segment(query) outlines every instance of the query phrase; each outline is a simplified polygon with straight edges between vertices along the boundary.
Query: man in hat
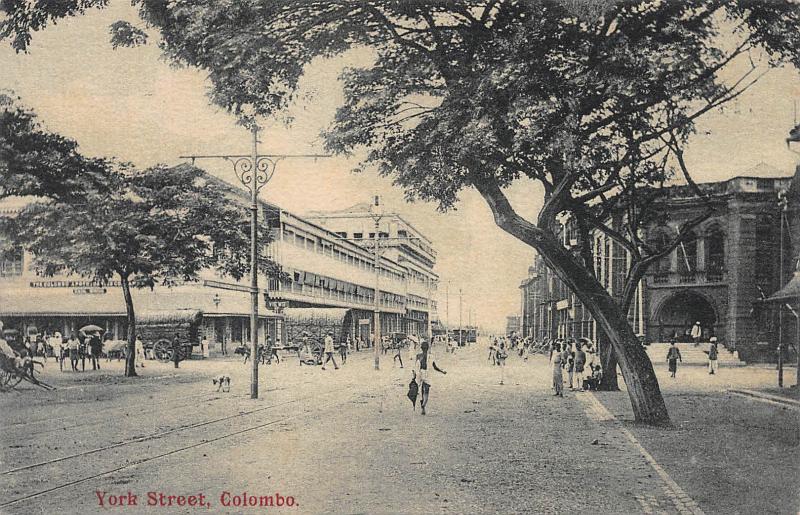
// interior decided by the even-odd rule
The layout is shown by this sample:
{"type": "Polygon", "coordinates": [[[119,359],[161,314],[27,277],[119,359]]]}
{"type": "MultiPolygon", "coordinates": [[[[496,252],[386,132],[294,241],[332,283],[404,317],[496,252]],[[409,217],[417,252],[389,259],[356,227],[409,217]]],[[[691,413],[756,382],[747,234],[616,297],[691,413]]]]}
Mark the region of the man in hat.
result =
{"type": "Polygon", "coordinates": [[[334,367],[338,370],[338,366],[335,360],[334,355],[334,345],[333,332],[329,330],[324,340],[324,351],[326,355],[325,361],[322,366],[322,370],[326,370],[325,366],[329,361],[333,361],[334,367]]]}

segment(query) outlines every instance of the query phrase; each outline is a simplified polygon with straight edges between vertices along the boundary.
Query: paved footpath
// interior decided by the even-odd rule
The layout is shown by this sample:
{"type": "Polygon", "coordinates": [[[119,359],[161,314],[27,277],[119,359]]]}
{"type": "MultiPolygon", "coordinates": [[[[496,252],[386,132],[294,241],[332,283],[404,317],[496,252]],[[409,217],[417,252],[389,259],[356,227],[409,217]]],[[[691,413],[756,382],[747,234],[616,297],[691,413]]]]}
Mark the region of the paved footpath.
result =
{"type": "MultiPolygon", "coordinates": [[[[240,494],[293,496],[298,506],[280,511],[309,513],[702,513],[699,508],[591,394],[567,392],[565,398],[552,397],[546,360],[537,356],[526,363],[511,358],[504,385],[499,385],[499,370],[487,364],[483,346],[459,350],[454,356],[438,354],[437,361],[449,374],[434,374],[428,416],[413,411],[405,394],[411,370],[391,367],[390,356],[379,373],[371,370],[370,356],[361,353],[338,371],[283,365],[269,368],[269,376],[278,386],[262,401],[245,400],[246,370],[233,363],[217,366],[236,367],[231,398],[214,396],[195,410],[157,414],[145,410],[127,423],[109,406],[107,421],[99,413],[87,444],[86,428],[70,429],[68,423],[55,444],[73,439],[84,450],[141,436],[138,441],[47,467],[0,476],[0,489],[8,493],[0,504],[81,478],[95,476],[90,480],[1,507],[0,513],[105,513],[94,491],[138,494],[138,506],[109,510],[124,513],[191,513],[199,508],[155,508],[144,506],[148,490],[177,495],[204,494],[208,502],[205,513],[245,513],[265,510],[222,505],[240,494]],[[236,414],[271,404],[276,407],[241,417],[236,414]],[[158,438],[148,437],[154,428],[168,434],[158,438]],[[206,425],[203,421],[226,417],[224,421],[206,425]],[[69,431],[81,431],[81,439],[69,431]]],[[[40,446],[12,449],[21,434],[3,436],[3,470],[63,455],[64,450],[49,441],[40,446]]],[[[172,388],[185,394],[188,384],[162,385],[164,397],[172,388]]],[[[113,401],[125,405],[133,398],[120,396],[113,401]]],[[[211,389],[204,378],[195,388],[211,389]]]]}

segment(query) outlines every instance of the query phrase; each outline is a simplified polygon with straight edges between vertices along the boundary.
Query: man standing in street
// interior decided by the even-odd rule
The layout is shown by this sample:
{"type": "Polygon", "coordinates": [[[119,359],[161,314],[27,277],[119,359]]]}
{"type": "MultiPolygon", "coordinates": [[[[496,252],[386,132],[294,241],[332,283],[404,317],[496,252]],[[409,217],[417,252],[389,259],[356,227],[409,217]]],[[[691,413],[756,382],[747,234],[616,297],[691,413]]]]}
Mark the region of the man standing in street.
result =
{"type": "Polygon", "coordinates": [[[334,342],[333,335],[332,331],[329,331],[326,336],[324,340],[324,350],[326,357],[324,362],[322,366],[322,370],[326,370],[325,366],[329,361],[333,361],[334,367],[338,370],[338,366],[335,360],[334,355],[334,342]]]}
{"type": "Polygon", "coordinates": [[[582,347],[581,342],[577,342],[576,345],[575,361],[574,363],[575,367],[575,371],[576,389],[583,391],[584,372],[584,368],[586,363],[587,357],[585,352],[582,347]]]}
{"type": "Polygon", "coordinates": [[[677,362],[682,360],[681,354],[679,350],[676,346],[674,341],[673,341],[668,351],[667,358],[668,365],[670,374],[672,378],[676,378],[677,362]]]}
{"type": "Polygon", "coordinates": [[[714,375],[718,367],[718,359],[717,338],[713,336],[710,340],[710,345],[708,353],[708,358],[709,362],[708,366],[709,370],[709,375],[714,375]]]}
{"type": "Polygon", "coordinates": [[[179,368],[179,362],[180,358],[181,346],[178,333],[176,333],[173,339],[172,344],[172,356],[174,364],[174,368],[179,368]]]}
{"type": "Polygon", "coordinates": [[[697,321],[691,330],[690,335],[692,338],[694,344],[696,347],[699,343],[702,336],[702,329],[700,321],[697,321]]]}

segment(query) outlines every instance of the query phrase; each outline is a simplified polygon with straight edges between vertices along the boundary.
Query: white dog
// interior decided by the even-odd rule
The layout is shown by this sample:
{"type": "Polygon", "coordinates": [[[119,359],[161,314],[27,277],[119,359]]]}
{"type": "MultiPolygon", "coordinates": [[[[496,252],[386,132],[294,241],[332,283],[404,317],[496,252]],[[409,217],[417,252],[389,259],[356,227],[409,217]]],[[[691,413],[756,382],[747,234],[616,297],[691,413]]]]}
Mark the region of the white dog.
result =
{"type": "Polygon", "coordinates": [[[226,393],[230,391],[231,377],[223,375],[218,378],[212,380],[213,384],[217,386],[217,392],[221,391],[226,393]]]}

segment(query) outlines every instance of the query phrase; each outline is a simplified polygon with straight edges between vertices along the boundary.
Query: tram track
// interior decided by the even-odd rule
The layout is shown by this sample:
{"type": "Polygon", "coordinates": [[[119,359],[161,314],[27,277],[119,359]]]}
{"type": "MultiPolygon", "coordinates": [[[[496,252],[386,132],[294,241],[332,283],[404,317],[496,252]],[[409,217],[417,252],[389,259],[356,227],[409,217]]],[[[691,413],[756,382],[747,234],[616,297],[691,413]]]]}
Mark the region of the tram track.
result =
{"type": "Polygon", "coordinates": [[[160,439],[173,434],[229,420],[254,414],[278,407],[299,402],[314,397],[312,396],[290,400],[270,405],[247,411],[242,411],[226,416],[177,427],[168,430],[141,436],[76,453],[60,457],[6,470],[0,472],[0,476],[5,476],[19,472],[38,468],[69,460],[83,457],[105,451],[147,441],[160,439]]]}
{"type": "MultiPolygon", "coordinates": [[[[6,508],[50,493],[68,488],[127,469],[135,467],[168,457],[183,452],[267,427],[305,416],[313,416],[315,412],[305,412],[286,416],[258,423],[247,427],[210,438],[204,438],[199,441],[137,460],[109,469],[40,490],[35,491],[7,501],[0,502],[0,508],[6,508]]],[[[170,434],[248,415],[313,398],[328,397],[332,395],[340,395],[340,392],[334,391],[323,394],[308,396],[232,415],[185,426],[154,435],[150,435],[68,456],[1,472],[0,476],[6,475],[42,467],[59,462],[101,452],[152,439],[162,438],[170,434]]],[[[353,398],[349,397],[339,403],[323,404],[320,408],[334,408],[351,402],[353,398]]]]}
{"type": "MultiPolygon", "coordinates": [[[[50,418],[43,418],[3,424],[5,430],[21,428],[27,428],[34,424],[51,423],[85,417],[87,413],[83,412],[65,416],[50,418]]],[[[142,402],[147,402],[149,406],[162,406],[172,404],[182,404],[187,400],[191,400],[211,395],[214,392],[204,392],[191,395],[182,396],[178,398],[174,398],[164,402],[150,402],[147,398],[142,402]]],[[[120,406],[116,407],[106,407],[103,411],[123,411],[130,408],[130,406],[120,406]]],[[[152,411],[159,409],[155,407],[152,411]]]]}

